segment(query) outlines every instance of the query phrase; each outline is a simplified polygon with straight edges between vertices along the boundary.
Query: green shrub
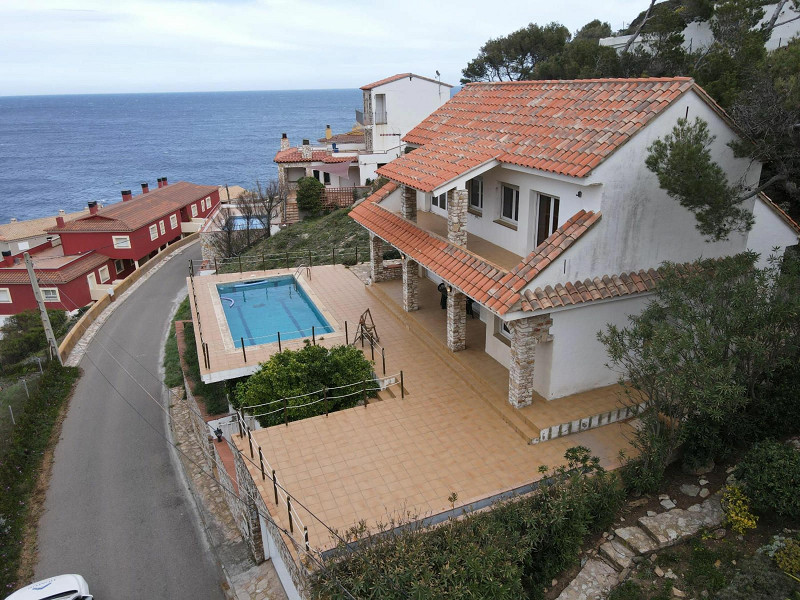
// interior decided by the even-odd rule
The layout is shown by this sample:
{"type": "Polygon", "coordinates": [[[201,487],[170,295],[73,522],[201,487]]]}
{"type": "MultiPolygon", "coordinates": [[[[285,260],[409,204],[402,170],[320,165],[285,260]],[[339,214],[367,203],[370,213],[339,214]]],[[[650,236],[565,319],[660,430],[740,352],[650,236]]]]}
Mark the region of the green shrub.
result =
{"type": "Polygon", "coordinates": [[[336,346],[329,349],[322,346],[311,345],[307,339],[305,346],[298,350],[288,350],[275,354],[266,362],[251,377],[237,385],[236,394],[237,401],[242,407],[255,406],[254,414],[273,413],[258,418],[263,427],[318,415],[355,406],[369,396],[374,395],[374,384],[361,384],[373,378],[372,365],[356,347],[346,345],[336,346]],[[302,406],[323,398],[323,393],[316,394],[324,388],[339,388],[328,393],[330,400],[302,406]],[[288,407],[284,415],[284,398],[288,407]],[[266,406],[257,406],[272,403],[266,406]]]}
{"type": "Polygon", "coordinates": [[[797,593],[800,588],[778,570],[770,559],[762,554],[756,554],[751,557],[743,560],[737,565],[737,571],[731,580],[728,586],[718,592],[714,597],[718,600],[785,600],[789,598],[797,598],[797,593]]]}
{"type": "Polygon", "coordinates": [[[316,215],[320,213],[322,208],[322,194],[324,190],[324,185],[317,179],[313,177],[303,177],[298,180],[297,197],[297,204],[299,209],[312,215],[316,215]]]}
{"type": "Polygon", "coordinates": [[[209,384],[205,384],[202,380],[200,372],[193,323],[186,323],[184,327],[185,351],[184,358],[188,371],[188,377],[193,383],[195,395],[204,403],[207,413],[213,415],[227,413],[229,408],[225,385],[221,382],[209,384]]]}
{"type": "Polygon", "coordinates": [[[779,549],[775,554],[775,561],[777,566],[784,572],[794,577],[800,578],[800,542],[795,539],[791,539],[786,542],[783,548],[779,549]]]}
{"type": "Polygon", "coordinates": [[[764,516],[774,515],[780,518],[800,519],[800,452],[785,444],[774,440],[767,440],[757,444],[747,452],[734,471],[737,480],[742,483],[755,511],[764,516]]]}
{"type": "MultiPolygon", "coordinates": [[[[19,362],[38,352],[47,348],[47,341],[39,312],[35,310],[30,310],[8,317],[0,330],[2,337],[0,341],[0,361],[5,366],[19,362]]],[[[48,315],[54,331],[58,331],[69,321],[64,310],[48,310],[48,315]]]]}
{"type": "Polygon", "coordinates": [[[392,600],[396,598],[435,599],[489,598],[500,600],[524,598],[540,599],[552,579],[577,561],[579,549],[587,533],[599,530],[611,522],[622,501],[622,493],[615,474],[605,472],[587,448],[579,447],[567,451],[568,466],[551,474],[550,484],[528,496],[498,503],[489,510],[450,520],[433,528],[410,526],[389,532],[397,523],[390,523],[380,532],[365,533],[361,528],[345,534],[351,539],[361,538],[356,546],[340,547],[312,577],[312,596],[318,598],[343,598],[337,579],[355,596],[392,600]]]}
{"type": "Polygon", "coordinates": [[[627,580],[613,590],[609,595],[607,600],[645,600],[641,587],[635,582],[631,580],[627,580]]]}

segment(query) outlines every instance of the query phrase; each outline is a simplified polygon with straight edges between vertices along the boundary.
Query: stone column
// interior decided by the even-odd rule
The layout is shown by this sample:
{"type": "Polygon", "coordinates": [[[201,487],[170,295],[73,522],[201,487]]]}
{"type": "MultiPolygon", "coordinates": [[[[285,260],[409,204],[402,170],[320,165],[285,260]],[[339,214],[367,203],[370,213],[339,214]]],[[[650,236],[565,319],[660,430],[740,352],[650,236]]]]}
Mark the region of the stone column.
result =
{"type": "Polygon", "coordinates": [[[509,403],[517,409],[532,404],[535,357],[536,346],[539,342],[550,341],[549,329],[552,322],[548,314],[511,321],[507,324],[511,334],[511,365],[509,371],[509,403]]]}
{"type": "Polygon", "coordinates": [[[451,351],[456,352],[466,349],[466,296],[462,293],[454,289],[448,293],[447,300],[447,341],[448,347],[451,351]]]}
{"type": "Polygon", "coordinates": [[[406,312],[415,311],[419,309],[418,298],[418,288],[419,270],[417,262],[403,255],[402,267],[403,293],[403,307],[406,312]]]}
{"type": "Polygon", "coordinates": [[[467,190],[450,190],[447,194],[448,228],[448,239],[452,244],[464,247],[467,245],[467,218],[468,196],[467,190]]]}
{"type": "Polygon", "coordinates": [[[370,275],[373,282],[379,282],[384,280],[383,251],[383,240],[370,231],[370,275]]]}
{"type": "Polygon", "coordinates": [[[417,199],[416,190],[409,186],[402,186],[401,195],[401,216],[406,219],[415,222],[417,221],[417,199]]]}

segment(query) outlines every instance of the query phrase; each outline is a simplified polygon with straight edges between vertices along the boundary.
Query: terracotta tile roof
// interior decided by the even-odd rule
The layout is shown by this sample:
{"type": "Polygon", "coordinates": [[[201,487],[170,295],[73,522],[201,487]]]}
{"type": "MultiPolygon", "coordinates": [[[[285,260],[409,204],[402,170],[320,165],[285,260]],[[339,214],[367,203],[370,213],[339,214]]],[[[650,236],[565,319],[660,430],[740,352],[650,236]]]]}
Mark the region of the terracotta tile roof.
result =
{"type": "MultiPolygon", "coordinates": [[[[63,284],[75,279],[106,263],[110,259],[93,251],[80,255],[72,255],[64,256],[62,247],[58,246],[50,250],[32,256],[35,271],[41,283],[63,284]]],[[[25,265],[22,263],[13,267],[0,268],[0,284],[29,284],[30,280],[25,265]]]]}
{"type": "Polygon", "coordinates": [[[365,227],[447,281],[473,299],[498,314],[503,315],[516,306],[521,300],[520,292],[530,281],[559,255],[569,247],[600,218],[600,213],[581,211],[571,218],[510,272],[506,271],[475,254],[421,229],[415,224],[382,207],[378,204],[399,187],[391,181],[349,212],[350,216],[365,227]]]}
{"type": "Polygon", "coordinates": [[[522,305],[523,311],[545,310],[615,297],[637,294],[654,290],[658,282],[663,278],[659,270],[651,269],[617,275],[598,277],[554,286],[538,287],[533,290],[525,290],[522,305]]]}
{"type": "Polygon", "coordinates": [[[334,154],[324,150],[313,150],[311,158],[303,158],[300,148],[288,148],[290,149],[279,151],[274,158],[274,162],[279,163],[306,163],[313,162],[334,163],[354,161],[358,158],[353,155],[342,155],[338,153],[334,154]]]}
{"type": "Polygon", "coordinates": [[[48,231],[52,233],[90,231],[133,231],[151,223],[168,214],[218,190],[217,186],[205,186],[184,182],[179,182],[153,190],[146,194],[140,194],[126,202],[120,202],[103,207],[94,215],[88,214],[67,223],[62,228],[54,227],[48,231]]]}
{"type": "Polygon", "coordinates": [[[441,82],[431,78],[421,76],[411,73],[403,73],[401,74],[397,74],[361,87],[360,90],[370,90],[379,86],[406,78],[415,78],[439,84],[446,87],[451,88],[454,86],[441,82]]]}
{"type": "Polygon", "coordinates": [[[405,136],[404,141],[421,147],[390,162],[379,170],[379,174],[422,191],[430,192],[475,167],[493,160],[573,177],[585,177],[606,158],[685,92],[696,88],[704,99],[708,97],[689,77],[614,79],[480,83],[469,84],[405,136]]]}
{"type": "Polygon", "coordinates": [[[330,139],[324,137],[317,140],[322,143],[333,143],[350,144],[365,143],[365,134],[362,130],[361,132],[351,132],[333,135],[330,139]]]}
{"type": "Polygon", "coordinates": [[[776,214],[793,229],[796,233],[800,234],[800,226],[770,198],[762,192],[759,194],[759,198],[776,214]]]}
{"type": "MultiPolygon", "coordinates": [[[[4,241],[23,240],[27,238],[45,235],[49,229],[56,226],[56,216],[47,216],[49,217],[12,222],[0,225],[0,241],[4,241]]],[[[71,220],[88,214],[88,212],[82,211],[70,213],[64,215],[65,220],[71,220]]]]}

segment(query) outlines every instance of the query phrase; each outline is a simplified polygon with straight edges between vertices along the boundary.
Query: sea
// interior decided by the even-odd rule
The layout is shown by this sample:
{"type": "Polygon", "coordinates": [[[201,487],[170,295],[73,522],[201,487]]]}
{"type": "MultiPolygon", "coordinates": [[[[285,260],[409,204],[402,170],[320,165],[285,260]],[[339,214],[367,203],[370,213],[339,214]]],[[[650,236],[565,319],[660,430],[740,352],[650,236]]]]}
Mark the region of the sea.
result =
{"type": "Polygon", "coordinates": [[[167,177],[169,182],[185,181],[208,185],[240,185],[247,188],[278,176],[273,158],[279,147],[281,134],[286,132],[293,147],[305,139],[315,140],[324,137],[326,124],[336,133],[349,131],[355,122],[355,109],[362,107],[362,91],[355,89],[323,90],[81,95],[0,97],[0,223],[8,223],[13,216],[19,220],[56,215],[59,209],[70,212],[82,210],[90,200],[105,204],[121,200],[120,191],[128,189],[140,194],[142,181],[155,190],[158,177],[167,177]]]}

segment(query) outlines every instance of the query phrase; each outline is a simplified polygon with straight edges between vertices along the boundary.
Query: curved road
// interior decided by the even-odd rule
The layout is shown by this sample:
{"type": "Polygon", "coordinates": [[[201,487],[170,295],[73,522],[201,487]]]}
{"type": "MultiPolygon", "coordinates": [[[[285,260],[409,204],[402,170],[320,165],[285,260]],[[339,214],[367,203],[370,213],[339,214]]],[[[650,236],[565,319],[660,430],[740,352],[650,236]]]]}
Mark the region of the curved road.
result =
{"type": "Polygon", "coordinates": [[[36,568],[37,579],[60,573],[81,573],[87,580],[93,595],[100,600],[156,598],[183,599],[223,599],[220,573],[201,527],[194,503],[173,450],[162,436],[168,435],[165,414],[101,347],[101,343],[154,397],[164,402],[161,382],[149,373],[160,374],[160,358],[169,318],[177,300],[185,296],[186,260],[200,254],[196,243],[180,251],[114,311],[86,349],[102,374],[85,355],[80,363],[84,372],[77,386],[56,450],[52,476],[38,533],[39,562],[36,568]],[[137,409],[141,417],[115,391],[114,386],[137,409]],[[155,425],[155,432],[142,418],[155,425]]]}

